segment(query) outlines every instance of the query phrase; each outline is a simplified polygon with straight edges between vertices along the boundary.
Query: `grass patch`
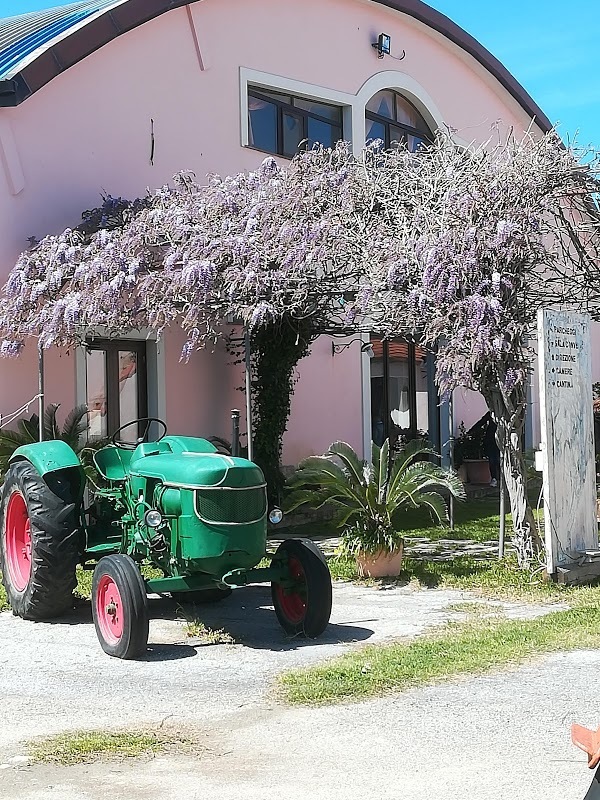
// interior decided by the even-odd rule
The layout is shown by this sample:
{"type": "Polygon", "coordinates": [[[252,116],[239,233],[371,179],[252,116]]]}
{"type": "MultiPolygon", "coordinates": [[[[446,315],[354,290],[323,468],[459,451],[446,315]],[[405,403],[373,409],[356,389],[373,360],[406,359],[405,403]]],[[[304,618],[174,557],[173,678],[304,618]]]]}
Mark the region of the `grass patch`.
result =
{"type": "Polygon", "coordinates": [[[91,599],[92,582],[93,574],[93,570],[84,570],[78,565],[76,571],[77,584],[74,592],[75,596],[84,599],[91,599]]]}
{"type": "MultiPolygon", "coordinates": [[[[446,539],[459,540],[472,540],[478,542],[497,540],[499,532],[499,501],[495,499],[484,499],[455,503],[455,526],[452,532],[447,525],[433,525],[430,514],[423,509],[408,509],[398,518],[402,520],[401,527],[406,537],[426,537],[432,540],[446,539]]],[[[509,515],[506,522],[508,530],[513,525],[509,515]]]]}
{"type": "Polygon", "coordinates": [[[570,601],[571,597],[585,590],[580,587],[568,587],[546,580],[541,572],[533,573],[519,569],[515,560],[508,557],[502,561],[495,559],[482,560],[468,556],[458,556],[453,559],[439,561],[404,558],[401,576],[380,581],[359,579],[355,559],[345,555],[337,555],[328,560],[332,577],[337,580],[351,580],[373,585],[394,584],[416,588],[450,588],[472,591],[484,596],[500,599],[518,599],[528,601],[570,601]]]}
{"type": "Polygon", "coordinates": [[[462,624],[450,623],[432,634],[407,642],[369,646],[347,654],[326,664],[286,673],[279,678],[279,690],[286,701],[293,704],[319,704],[337,702],[351,698],[358,699],[451,679],[466,674],[479,674],[502,666],[519,664],[537,655],[551,652],[600,647],[600,589],[591,589],[579,596],[577,606],[567,611],[554,612],[543,617],[525,621],[496,620],[488,619],[462,624]]]}
{"type": "Polygon", "coordinates": [[[236,642],[233,636],[223,629],[214,630],[208,627],[200,620],[194,618],[192,619],[187,619],[184,628],[187,637],[197,639],[204,645],[225,644],[235,644],[236,642]]]}
{"type": "Polygon", "coordinates": [[[503,616],[504,612],[503,606],[495,605],[490,603],[473,601],[456,602],[445,609],[454,613],[459,613],[465,615],[468,620],[475,620],[485,618],[503,616]]]}
{"type": "Polygon", "coordinates": [[[481,560],[466,556],[460,556],[451,560],[443,561],[428,561],[406,558],[400,580],[407,581],[411,580],[426,588],[451,588],[474,591],[485,596],[502,599],[521,599],[535,601],[565,600],[578,589],[566,587],[546,580],[542,572],[532,573],[517,566],[516,559],[508,557],[501,561],[497,559],[481,560]]]}
{"type": "Polygon", "coordinates": [[[5,590],[3,585],[0,582],[0,612],[8,609],[9,607],[5,590]]]}
{"type": "Polygon", "coordinates": [[[332,556],[327,562],[329,567],[332,579],[336,580],[359,581],[363,582],[363,578],[359,578],[356,562],[354,558],[345,554],[341,554],[332,556]]]}
{"type": "Polygon", "coordinates": [[[160,753],[172,747],[190,746],[192,741],[184,736],[161,731],[154,732],[134,731],[75,731],[33,740],[27,743],[28,752],[36,762],[69,765],[91,762],[106,759],[116,759],[133,758],[160,753]]]}
{"type": "MultiPolygon", "coordinates": [[[[497,541],[499,533],[499,501],[496,497],[455,503],[455,528],[451,531],[447,525],[434,524],[427,509],[405,509],[398,515],[399,526],[406,538],[421,538],[425,537],[434,541],[441,539],[470,540],[477,542],[497,541]]],[[[291,535],[301,537],[315,538],[317,540],[340,536],[340,532],[333,521],[315,522],[317,521],[281,528],[286,537],[291,535]]],[[[506,525],[509,532],[512,527],[511,515],[507,514],[506,525]]],[[[269,536],[276,539],[279,529],[275,528],[269,531],[269,536]]],[[[536,496],[532,504],[538,500],[536,496]]]]}
{"type": "MultiPolygon", "coordinates": [[[[91,599],[92,584],[93,576],[93,570],[85,570],[79,565],[76,570],[77,585],[74,591],[75,596],[85,600],[91,599]]],[[[144,564],[141,569],[142,575],[147,579],[162,578],[164,572],[144,564]]]]}

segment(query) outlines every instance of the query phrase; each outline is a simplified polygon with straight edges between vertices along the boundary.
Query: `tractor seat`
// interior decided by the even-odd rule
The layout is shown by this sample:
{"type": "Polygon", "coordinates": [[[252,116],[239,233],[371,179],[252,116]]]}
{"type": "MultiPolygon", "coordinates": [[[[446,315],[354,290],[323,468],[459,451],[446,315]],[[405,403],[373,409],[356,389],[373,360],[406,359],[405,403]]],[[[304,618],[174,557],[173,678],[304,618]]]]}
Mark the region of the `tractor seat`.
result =
{"type": "Polygon", "coordinates": [[[121,482],[125,481],[127,470],[133,454],[133,451],[121,449],[113,445],[109,445],[94,453],[93,460],[101,476],[110,481],[117,482],[121,482]]]}

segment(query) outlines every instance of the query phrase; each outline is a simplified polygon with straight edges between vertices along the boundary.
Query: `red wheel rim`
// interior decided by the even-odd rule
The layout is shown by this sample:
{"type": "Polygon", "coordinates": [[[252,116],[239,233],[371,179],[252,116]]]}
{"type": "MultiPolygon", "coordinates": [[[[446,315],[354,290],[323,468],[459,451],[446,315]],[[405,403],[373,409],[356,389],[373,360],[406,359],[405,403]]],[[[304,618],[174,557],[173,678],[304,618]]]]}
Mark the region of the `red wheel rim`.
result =
{"type": "Polygon", "coordinates": [[[17,592],[24,592],[30,580],[32,570],[31,553],[31,537],[30,522],[25,501],[20,492],[14,491],[9,498],[6,514],[5,531],[5,549],[8,573],[12,585],[17,592]]]}
{"type": "Polygon", "coordinates": [[[124,624],[123,617],[123,606],[120,592],[111,575],[103,574],[99,581],[96,596],[96,617],[102,636],[107,643],[114,645],[118,643],[123,633],[124,624]]]}
{"type": "Polygon", "coordinates": [[[276,594],[280,608],[291,624],[298,624],[304,621],[306,613],[306,580],[304,571],[300,562],[297,558],[292,556],[288,561],[289,573],[291,577],[297,585],[290,589],[286,589],[279,584],[275,585],[276,594]]]}

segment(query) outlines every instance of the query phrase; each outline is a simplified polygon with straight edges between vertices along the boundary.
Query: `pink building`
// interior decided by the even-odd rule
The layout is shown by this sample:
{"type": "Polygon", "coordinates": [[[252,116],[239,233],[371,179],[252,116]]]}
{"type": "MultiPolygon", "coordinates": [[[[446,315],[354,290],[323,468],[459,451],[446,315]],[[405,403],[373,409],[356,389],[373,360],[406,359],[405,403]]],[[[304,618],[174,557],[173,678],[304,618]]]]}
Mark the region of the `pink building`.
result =
{"type": "MultiPolygon", "coordinates": [[[[281,0],[90,0],[0,21],[0,277],[3,281],[31,236],[42,237],[78,223],[82,210],[99,205],[101,193],[133,198],[166,182],[180,169],[227,174],[256,167],[266,153],[289,158],[303,139],[329,144],[343,137],[359,152],[367,139],[406,140],[412,148],[442,125],[455,130],[458,143],[486,139],[494,121],[521,132],[532,125],[545,132],[551,124],[520,85],[492,55],[454,23],[419,0],[281,0]],[[387,56],[374,46],[378,41],[391,52],[387,56]]],[[[172,431],[200,435],[229,434],[229,409],[245,402],[235,388],[240,382],[223,351],[197,353],[187,365],[178,362],[183,338],[174,329],[159,344],[142,331],[117,342],[94,341],[75,352],[50,351],[46,358],[46,400],[64,403],[64,410],[85,401],[93,411],[92,429],[99,434],[146,412],[164,418],[172,431]]],[[[447,440],[447,409],[439,407],[433,384],[433,365],[412,344],[375,342],[372,359],[358,341],[334,342],[322,336],[301,366],[284,453],[284,463],[294,463],[307,454],[322,452],[334,438],[342,438],[362,450],[372,436],[383,437],[392,425],[413,431],[426,429],[439,444],[447,440]]],[[[37,371],[35,346],[19,360],[0,362],[0,413],[7,414],[37,394],[37,371]]],[[[471,424],[484,408],[479,397],[458,397],[456,420],[471,424]]]]}

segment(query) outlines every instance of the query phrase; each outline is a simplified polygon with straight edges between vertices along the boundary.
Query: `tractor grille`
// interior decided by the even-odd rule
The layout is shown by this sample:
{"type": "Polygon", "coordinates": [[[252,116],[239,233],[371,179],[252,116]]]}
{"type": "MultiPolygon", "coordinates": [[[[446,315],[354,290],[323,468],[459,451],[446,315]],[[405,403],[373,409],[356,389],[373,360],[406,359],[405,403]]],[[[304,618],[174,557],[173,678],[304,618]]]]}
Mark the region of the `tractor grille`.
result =
{"type": "Polygon", "coordinates": [[[220,487],[213,489],[196,490],[195,495],[196,510],[199,517],[204,521],[220,524],[245,524],[258,521],[265,516],[267,508],[266,487],[254,487],[239,489],[220,487]]]}

